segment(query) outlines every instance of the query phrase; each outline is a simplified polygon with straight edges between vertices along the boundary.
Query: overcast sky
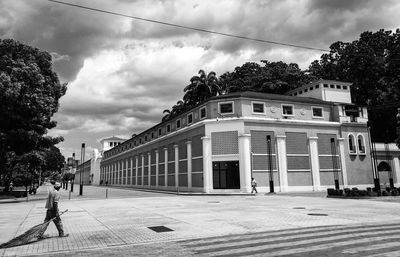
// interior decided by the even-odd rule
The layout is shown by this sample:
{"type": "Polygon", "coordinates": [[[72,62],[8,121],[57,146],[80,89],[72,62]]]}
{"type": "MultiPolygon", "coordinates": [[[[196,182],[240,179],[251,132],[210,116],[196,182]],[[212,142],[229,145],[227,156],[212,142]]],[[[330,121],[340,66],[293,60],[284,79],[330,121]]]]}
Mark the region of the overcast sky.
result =
{"type": "MultiPolygon", "coordinates": [[[[0,0],[0,37],[16,39],[51,53],[54,61],[54,67],[62,82],[68,82],[67,94],[61,99],[59,111],[54,118],[58,123],[57,128],[50,131],[51,136],[62,135],[66,140],[58,145],[66,158],[74,152],[79,156],[81,143],[86,143],[88,155],[95,148],[99,148],[98,138],[116,135],[127,138],[160,122],[163,110],[168,109],[183,96],[183,88],[189,83],[189,79],[201,69],[215,72],[220,75],[246,62],[258,62],[262,60],[292,62],[298,63],[302,69],[307,68],[311,61],[319,58],[321,52],[260,43],[170,27],[91,11],[40,0],[0,0]]],[[[393,30],[400,27],[400,1],[378,0],[262,0],[254,1],[244,0],[220,1],[210,0],[167,0],[163,1],[137,0],[113,0],[81,1],[64,0],[68,2],[144,18],[273,41],[328,49],[333,42],[356,40],[361,32],[382,29],[393,30]]]]}

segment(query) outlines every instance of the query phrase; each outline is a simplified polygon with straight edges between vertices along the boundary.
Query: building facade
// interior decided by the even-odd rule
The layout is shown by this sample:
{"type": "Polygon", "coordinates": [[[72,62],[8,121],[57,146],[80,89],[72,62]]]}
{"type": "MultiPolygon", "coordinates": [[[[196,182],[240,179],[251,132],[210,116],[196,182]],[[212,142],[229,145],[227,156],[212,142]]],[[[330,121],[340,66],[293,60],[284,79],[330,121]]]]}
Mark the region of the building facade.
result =
{"type": "Polygon", "coordinates": [[[74,183],[80,183],[81,171],[82,173],[82,180],[84,185],[88,185],[90,184],[95,185],[99,185],[103,182],[100,177],[100,165],[104,152],[113,148],[117,146],[127,140],[119,137],[114,136],[110,137],[99,139],[101,146],[101,151],[95,148],[91,154],[91,158],[82,165],[76,165],[77,167],[76,172],[74,169],[75,179],[74,183]]]}
{"type": "Polygon", "coordinates": [[[105,152],[100,165],[100,179],[111,185],[165,190],[199,192],[242,192],[247,193],[251,191],[251,177],[258,181],[258,191],[270,191],[271,180],[275,191],[319,191],[331,186],[338,180],[341,187],[365,187],[373,185],[373,173],[367,121],[367,109],[351,104],[350,84],[334,81],[320,80],[297,89],[303,92],[292,91],[285,95],[279,95],[249,92],[240,92],[212,97],[201,105],[157,125],[105,152]]]}
{"type": "Polygon", "coordinates": [[[400,176],[400,149],[393,143],[374,143],[373,149],[375,150],[375,160],[374,164],[379,175],[380,183],[385,187],[390,186],[390,179],[393,179],[393,182],[398,184],[395,186],[399,186],[400,176]]]}
{"type": "Polygon", "coordinates": [[[74,180],[74,184],[81,184],[81,179],[83,185],[87,185],[91,184],[91,172],[90,174],[91,168],[91,161],[90,159],[81,164],[80,164],[77,166],[74,180]]]}

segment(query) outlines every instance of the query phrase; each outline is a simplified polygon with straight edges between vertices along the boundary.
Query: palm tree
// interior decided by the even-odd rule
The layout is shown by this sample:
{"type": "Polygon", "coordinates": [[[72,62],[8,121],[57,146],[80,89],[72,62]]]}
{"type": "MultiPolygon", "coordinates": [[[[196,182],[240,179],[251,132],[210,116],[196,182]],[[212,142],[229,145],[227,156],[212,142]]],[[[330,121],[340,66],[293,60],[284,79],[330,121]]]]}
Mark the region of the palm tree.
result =
{"type": "Polygon", "coordinates": [[[163,112],[164,116],[163,115],[162,121],[168,120],[171,116],[171,111],[167,109],[166,108],[163,112]]]}
{"type": "Polygon", "coordinates": [[[190,80],[190,84],[184,88],[185,94],[183,98],[185,105],[189,106],[193,106],[198,104],[213,96],[218,96],[221,92],[218,84],[218,80],[216,76],[216,73],[212,71],[208,74],[203,70],[198,71],[199,76],[193,76],[190,80]]]}
{"type": "Polygon", "coordinates": [[[184,112],[190,108],[199,104],[203,102],[209,98],[221,94],[221,92],[216,74],[216,73],[212,71],[208,74],[203,70],[198,71],[199,76],[193,76],[190,80],[190,84],[185,87],[184,90],[185,94],[183,100],[179,100],[169,111],[168,109],[163,111],[164,116],[161,121],[165,121],[184,112]]]}
{"type": "Polygon", "coordinates": [[[175,116],[180,114],[184,112],[185,110],[185,106],[183,101],[181,100],[179,100],[176,105],[173,106],[171,112],[171,116],[175,116]]]}

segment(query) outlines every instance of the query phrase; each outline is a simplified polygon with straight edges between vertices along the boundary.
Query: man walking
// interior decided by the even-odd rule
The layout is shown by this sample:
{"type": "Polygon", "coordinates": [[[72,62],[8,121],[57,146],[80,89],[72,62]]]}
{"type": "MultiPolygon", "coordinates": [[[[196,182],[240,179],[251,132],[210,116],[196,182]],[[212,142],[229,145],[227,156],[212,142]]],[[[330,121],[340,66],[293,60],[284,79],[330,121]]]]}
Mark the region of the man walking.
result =
{"type": "Polygon", "coordinates": [[[253,193],[255,190],[255,193],[258,193],[256,187],[257,187],[257,183],[255,179],[252,177],[251,183],[252,189],[251,193],[253,193]]]}
{"type": "MultiPolygon", "coordinates": [[[[54,190],[51,189],[49,192],[45,208],[47,209],[46,216],[44,222],[46,222],[52,219],[58,231],[59,235],[59,237],[66,237],[70,235],[68,234],[64,234],[64,232],[62,222],[60,218],[59,213],[58,205],[60,197],[60,193],[59,191],[61,187],[61,184],[57,181],[54,185],[54,190]]],[[[47,225],[41,232],[38,237],[38,239],[45,239],[44,235],[43,235],[47,228],[47,225]]]]}

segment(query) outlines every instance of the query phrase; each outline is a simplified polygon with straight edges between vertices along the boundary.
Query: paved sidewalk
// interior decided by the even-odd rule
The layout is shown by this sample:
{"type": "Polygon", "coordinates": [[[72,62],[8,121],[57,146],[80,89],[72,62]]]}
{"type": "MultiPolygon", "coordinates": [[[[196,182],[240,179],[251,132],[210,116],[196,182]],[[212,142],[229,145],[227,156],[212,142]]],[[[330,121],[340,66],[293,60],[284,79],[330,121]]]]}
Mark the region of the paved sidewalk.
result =
{"type": "MultiPolygon", "coordinates": [[[[375,224],[400,223],[399,207],[398,203],[363,200],[334,199],[318,197],[286,195],[228,196],[181,196],[117,189],[111,191],[115,198],[104,199],[104,197],[92,198],[104,188],[86,187],[83,192],[90,198],[78,197],[68,200],[68,192],[61,189],[62,195],[60,210],[68,209],[70,211],[61,217],[66,231],[71,236],[67,238],[52,237],[42,241],[23,246],[0,250],[0,256],[32,256],[36,255],[51,256],[123,256],[189,256],[196,253],[182,246],[180,242],[191,239],[195,240],[203,238],[228,236],[234,234],[243,235],[288,229],[309,228],[324,226],[349,226],[375,224]],[[174,231],[158,233],[148,228],[155,226],[164,226],[174,231]]],[[[44,201],[40,201],[0,204],[0,244],[22,233],[31,227],[42,222],[45,216],[44,201]]],[[[58,235],[55,227],[52,223],[47,232],[50,236],[58,235]]]]}

